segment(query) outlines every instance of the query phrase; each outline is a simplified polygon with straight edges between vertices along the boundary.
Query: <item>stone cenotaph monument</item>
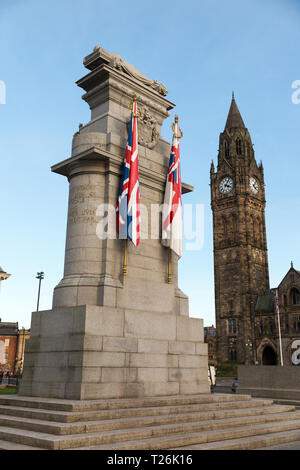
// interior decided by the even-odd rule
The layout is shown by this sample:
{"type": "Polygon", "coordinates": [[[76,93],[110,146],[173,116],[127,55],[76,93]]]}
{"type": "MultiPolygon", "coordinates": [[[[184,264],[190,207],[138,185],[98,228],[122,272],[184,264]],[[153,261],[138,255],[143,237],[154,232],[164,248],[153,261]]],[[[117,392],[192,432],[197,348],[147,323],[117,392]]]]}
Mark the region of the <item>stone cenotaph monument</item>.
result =
{"type": "MultiPolygon", "coordinates": [[[[166,99],[167,91],[164,85],[149,79],[118,55],[109,53],[97,45],[93,52],[84,59],[84,66],[90,71],[76,83],[85,91],[83,98],[91,108],[91,120],[85,125],[81,125],[73,140],[71,157],[53,166],[52,171],[69,178],[69,199],[64,274],[63,278],[54,290],[52,310],[32,313],[31,336],[26,346],[23,377],[19,394],[23,396],[82,400],[208,393],[207,346],[204,342],[203,320],[189,317],[187,296],[177,287],[177,258],[172,256],[172,279],[168,284],[168,249],[162,246],[159,234],[159,223],[151,220],[151,206],[162,205],[170,155],[170,144],[161,137],[161,126],[175,105],[166,99]],[[116,207],[131,111],[128,106],[135,92],[138,106],[140,203],[147,208],[148,215],[141,213],[142,239],[137,248],[128,240],[127,275],[123,275],[124,240],[109,236],[114,218],[110,217],[106,237],[101,236],[99,227],[108,214],[100,208],[105,204],[116,207]],[[156,224],[156,236],[151,235],[156,224]]],[[[182,184],[182,193],[191,192],[192,186],[182,184]]]]}

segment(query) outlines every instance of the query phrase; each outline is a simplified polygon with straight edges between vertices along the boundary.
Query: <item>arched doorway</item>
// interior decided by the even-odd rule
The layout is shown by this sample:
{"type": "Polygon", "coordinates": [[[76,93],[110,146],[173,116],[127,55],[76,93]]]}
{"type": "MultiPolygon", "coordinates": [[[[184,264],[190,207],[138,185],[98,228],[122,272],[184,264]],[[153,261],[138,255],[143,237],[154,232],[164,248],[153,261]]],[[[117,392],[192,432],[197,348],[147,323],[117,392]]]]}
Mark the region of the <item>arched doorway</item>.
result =
{"type": "Polygon", "coordinates": [[[262,358],[262,364],[265,365],[277,365],[277,357],[276,353],[272,347],[267,345],[264,349],[263,351],[262,358]]]}

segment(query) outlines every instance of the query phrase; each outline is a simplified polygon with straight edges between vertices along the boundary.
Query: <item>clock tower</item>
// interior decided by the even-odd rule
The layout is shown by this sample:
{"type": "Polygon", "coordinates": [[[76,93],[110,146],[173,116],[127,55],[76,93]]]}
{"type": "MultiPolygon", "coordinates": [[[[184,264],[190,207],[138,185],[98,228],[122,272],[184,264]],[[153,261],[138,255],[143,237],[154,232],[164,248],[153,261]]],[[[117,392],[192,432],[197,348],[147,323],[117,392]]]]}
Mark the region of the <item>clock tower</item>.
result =
{"type": "Polygon", "coordinates": [[[211,205],[213,214],[214,246],[215,305],[216,313],[217,343],[217,362],[234,361],[241,363],[247,363],[256,359],[255,355],[256,343],[254,327],[254,310],[258,294],[262,294],[269,290],[269,280],[267,246],[265,220],[265,198],[264,175],[262,163],[258,166],[255,159],[252,141],[249,132],[245,126],[233,95],[229,112],[224,131],[220,135],[219,145],[218,164],[216,171],[212,162],[210,175],[211,185],[211,205]]]}

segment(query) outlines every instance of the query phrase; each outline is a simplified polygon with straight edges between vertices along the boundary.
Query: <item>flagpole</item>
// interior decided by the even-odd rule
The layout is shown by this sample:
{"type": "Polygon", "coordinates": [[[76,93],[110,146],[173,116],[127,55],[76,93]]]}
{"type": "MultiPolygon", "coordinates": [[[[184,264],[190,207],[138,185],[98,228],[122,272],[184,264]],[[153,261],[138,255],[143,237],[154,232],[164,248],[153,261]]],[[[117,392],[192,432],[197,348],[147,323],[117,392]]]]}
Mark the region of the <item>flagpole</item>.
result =
{"type": "Polygon", "coordinates": [[[128,239],[125,239],[124,247],[124,251],[123,268],[123,276],[126,276],[127,274],[127,251],[128,239]]]}
{"type": "Polygon", "coordinates": [[[277,315],[278,325],[279,337],[280,355],[281,366],[283,366],[283,358],[282,347],[281,330],[280,319],[279,304],[278,295],[278,291],[276,288],[276,305],[277,315]]]}
{"type": "Polygon", "coordinates": [[[168,284],[172,283],[171,282],[171,261],[172,255],[171,250],[172,249],[168,248],[168,284]]]}
{"type": "MultiPolygon", "coordinates": [[[[178,119],[179,121],[178,115],[175,115],[175,121],[171,126],[171,127],[173,134],[173,138],[171,150],[171,155],[173,151],[174,152],[175,152],[174,147],[178,147],[179,139],[183,138],[183,133],[178,124],[178,119]],[[175,145],[175,141],[177,141],[177,145],[175,145]]],[[[168,248],[168,284],[171,284],[172,276],[172,250],[170,246],[168,248]]],[[[178,162],[178,176],[177,176],[180,183],[179,163],[179,159],[178,162]]],[[[172,212],[173,210],[173,199],[172,201],[172,212]]],[[[173,221],[171,219],[171,222],[169,220],[169,224],[173,221]]],[[[170,170],[170,166],[169,165],[169,169],[168,172],[170,170]]],[[[180,189],[180,195],[181,193],[181,187],[180,189]]],[[[171,243],[170,239],[168,243],[171,243]]],[[[171,233],[169,233],[170,237],[171,233]]],[[[169,216],[170,218],[170,213],[169,216]]]]}

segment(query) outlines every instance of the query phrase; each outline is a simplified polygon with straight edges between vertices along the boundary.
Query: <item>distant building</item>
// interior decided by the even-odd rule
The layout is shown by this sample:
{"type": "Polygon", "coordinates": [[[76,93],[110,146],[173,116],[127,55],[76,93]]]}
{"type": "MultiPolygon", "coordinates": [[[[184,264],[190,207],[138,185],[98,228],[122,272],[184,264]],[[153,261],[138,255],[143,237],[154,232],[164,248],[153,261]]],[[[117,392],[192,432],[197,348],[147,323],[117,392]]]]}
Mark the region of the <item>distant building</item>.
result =
{"type": "MultiPolygon", "coordinates": [[[[300,364],[300,351],[299,358],[294,353],[300,346],[300,271],[294,269],[293,264],[277,288],[279,303],[283,361],[284,365],[296,365],[300,364]],[[291,360],[294,354],[294,361],[291,360]]],[[[275,310],[275,301],[276,289],[274,288],[264,295],[259,296],[257,302],[255,310],[255,326],[254,351],[256,351],[256,360],[260,363],[266,365],[271,365],[280,364],[280,353],[279,336],[278,319],[275,310]]]]}
{"type": "Polygon", "coordinates": [[[12,374],[22,373],[23,369],[23,360],[24,356],[25,344],[26,340],[30,338],[30,330],[26,330],[23,328],[19,331],[18,323],[8,322],[2,322],[0,318],[0,370],[5,373],[8,372],[12,374]]]}
{"type": "Polygon", "coordinates": [[[13,374],[15,371],[15,361],[17,352],[18,338],[18,323],[9,323],[0,321],[0,360],[1,368],[2,372],[9,372],[13,374]]]}
{"type": "Polygon", "coordinates": [[[30,337],[30,329],[26,329],[23,327],[19,330],[18,343],[15,366],[15,373],[21,374],[23,373],[24,357],[25,348],[26,342],[30,337]]]}
{"type": "Polygon", "coordinates": [[[228,362],[248,363],[249,357],[248,344],[251,344],[254,308],[258,294],[263,294],[269,290],[269,282],[268,259],[265,217],[265,191],[264,172],[262,163],[257,163],[251,138],[248,130],[245,126],[233,95],[224,131],[220,135],[217,168],[212,162],[210,174],[211,194],[211,204],[213,215],[214,252],[215,300],[217,336],[217,353],[218,363],[228,362]]]}
{"type": "Polygon", "coordinates": [[[216,335],[217,331],[213,324],[212,326],[208,327],[204,327],[204,342],[208,344],[208,363],[211,365],[216,366],[217,362],[216,355],[216,335]]]}

